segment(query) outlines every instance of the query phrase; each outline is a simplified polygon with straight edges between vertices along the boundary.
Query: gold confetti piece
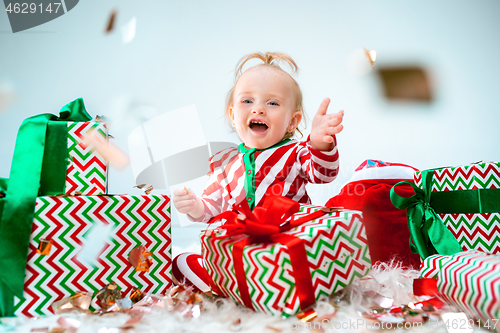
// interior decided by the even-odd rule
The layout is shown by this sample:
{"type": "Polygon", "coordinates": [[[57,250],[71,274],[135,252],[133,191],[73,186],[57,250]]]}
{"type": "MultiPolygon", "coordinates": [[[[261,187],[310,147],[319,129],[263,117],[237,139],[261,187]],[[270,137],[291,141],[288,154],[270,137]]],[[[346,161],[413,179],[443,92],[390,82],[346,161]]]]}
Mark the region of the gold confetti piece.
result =
{"type": "Polygon", "coordinates": [[[317,313],[314,309],[310,308],[312,309],[308,309],[296,315],[297,318],[303,322],[308,322],[317,317],[317,313]]]}
{"type": "Polygon", "coordinates": [[[325,213],[329,213],[343,211],[344,209],[344,207],[323,207],[322,206],[321,211],[325,213]]]}
{"type": "Polygon", "coordinates": [[[134,288],[129,297],[133,303],[136,303],[140,301],[144,296],[143,292],[138,288],[134,288]]]}
{"type": "Polygon", "coordinates": [[[365,48],[363,48],[364,51],[367,58],[370,63],[371,67],[374,68],[375,66],[375,64],[377,53],[375,50],[368,50],[365,48]]]}
{"type": "Polygon", "coordinates": [[[56,314],[66,312],[69,310],[79,310],[88,311],[92,298],[92,293],[78,291],[75,295],[68,297],[62,299],[51,304],[52,308],[56,314]]]}
{"type": "Polygon", "coordinates": [[[52,240],[49,240],[41,238],[36,252],[42,255],[46,255],[50,254],[51,249],[52,245],[52,240]]]}
{"type": "Polygon", "coordinates": [[[117,11],[116,10],[112,10],[108,19],[108,21],[106,25],[105,32],[107,34],[113,31],[114,29],[117,13],[117,11]]]}
{"type": "Polygon", "coordinates": [[[105,140],[99,135],[94,132],[96,131],[92,131],[87,133],[80,144],[81,147],[85,148],[90,146],[92,151],[96,151],[110,163],[114,168],[121,170],[125,169],[129,164],[129,158],[127,154],[117,146],[105,140]]]}
{"type": "Polygon", "coordinates": [[[184,189],[184,190],[188,195],[190,193],[189,188],[188,190],[185,186],[184,189]]]}
{"type": "Polygon", "coordinates": [[[147,195],[154,189],[152,184],[141,184],[139,185],[134,186],[134,188],[137,188],[145,192],[146,196],[147,195]]]}
{"type": "Polygon", "coordinates": [[[45,327],[41,328],[33,328],[31,329],[31,333],[47,333],[49,332],[49,328],[48,327],[45,327]]]}
{"type": "Polygon", "coordinates": [[[102,309],[107,310],[111,305],[115,304],[116,300],[123,298],[116,283],[112,282],[99,291],[96,296],[97,298],[97,303],[102,309]]]}
{"type": "Polygon", "coordinates": [[[136,269],[136,271],[139,271],[148,272],[152,264],[153,263],[151,258],[147,258],[152,255],[152,253],[147,251],[145,247],[141,245],[131,250],[129,254],[129,261],[136,269]]]}

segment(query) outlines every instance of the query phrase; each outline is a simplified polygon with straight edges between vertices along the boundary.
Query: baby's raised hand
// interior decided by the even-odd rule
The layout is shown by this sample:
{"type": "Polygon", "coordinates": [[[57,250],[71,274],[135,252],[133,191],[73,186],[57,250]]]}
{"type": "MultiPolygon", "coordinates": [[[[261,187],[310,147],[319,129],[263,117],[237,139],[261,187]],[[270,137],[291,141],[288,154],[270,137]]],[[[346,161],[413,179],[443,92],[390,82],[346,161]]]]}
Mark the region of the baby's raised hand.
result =
{"type": "Polygon", "coordinates": [[[196,220],[202,217],[204,212],[204,205],[201,199],[197,197],[195,193],[184,188],[185,189],[177,189],[173,191],[173,195],[172,200],[176,209],[181,213],[189,215],[196,220]]]}
{"type": "Polygon", "coordinates": [[[310,142],[312,147],[317,150],[326,151],[333,149],[333,135],[340,133],[344,127],[341,123],[343,118],[344,112],[343,110],[333,114],[327,114],[328,106],[330,102],[330,98],[325,98],[322,102],[316,114],[313,119],[310,137],[310,142]]]}

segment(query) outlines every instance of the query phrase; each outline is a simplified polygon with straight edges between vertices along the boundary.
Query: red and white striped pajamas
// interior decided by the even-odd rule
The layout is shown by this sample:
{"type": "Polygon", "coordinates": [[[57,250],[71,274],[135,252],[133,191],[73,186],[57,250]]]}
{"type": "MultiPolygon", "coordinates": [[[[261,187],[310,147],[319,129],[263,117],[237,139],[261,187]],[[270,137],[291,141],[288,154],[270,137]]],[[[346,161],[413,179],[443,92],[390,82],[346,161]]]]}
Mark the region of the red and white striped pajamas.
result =
{"type": "Polygon", "coordinates": [[[300,203],[311,203],[306,191],[306,183],[329,183],[336,178],[339,168],[338,155],[335,137],[332,151],[319,151],[312,148],[308,139],[302,142],[288,139],[264,150],[247,149],[242,143],[238,148],[230,148],[213,155],[210,160],[210,170],[208,183],[201,197],[205,207],[204,215],[197,220],[190,220],[199,222],[207,222],[211,217],[228,210],[243,200],[247,200],[251,208],[259,204],[266,193],[288,197],[300,203]]]}

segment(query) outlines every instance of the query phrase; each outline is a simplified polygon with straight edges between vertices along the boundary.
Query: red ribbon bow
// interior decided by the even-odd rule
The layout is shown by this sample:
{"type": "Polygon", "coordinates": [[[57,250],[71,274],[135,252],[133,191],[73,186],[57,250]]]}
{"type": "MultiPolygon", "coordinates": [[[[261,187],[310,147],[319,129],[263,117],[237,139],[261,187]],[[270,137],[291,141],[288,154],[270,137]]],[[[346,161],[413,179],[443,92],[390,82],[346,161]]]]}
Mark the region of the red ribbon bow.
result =
{"type": "MultiPolygon", "coordinates": [[[[249,293],[243,262],[243,251],[245,246],[263,242],[274,242],[287,246],[293,271],[291,273],[295,278],[297,294],[300,302],[300,308],[304,309],[315,303],[314,290],[303,239],[283,233],[304,223],[324,215],[327,211],[320,210],[298,219],[293,219],[292,215],[300,210],[300,204],[286,197],[268,195],[262,205],[255,207],[252,212],[244,199],[239,205],[233,207],[233,211],[224,212],[214,217],[211,221],[226,219],[226,223],[212,231],[226,230],[226,234],[221,236],[213,235],[214,239],[218,239],[232,236],[249,235],[233,245],[233,259],[236,278],[242,301],[249,309],[254,309],[249,293]],[[307,265],[307,270],[303,265],[307,265]],[[291,217],[290,221],[286,221],[291,217]]],[[[215,283],[211,283],[213,289],[221,295],[215,283]]]]}

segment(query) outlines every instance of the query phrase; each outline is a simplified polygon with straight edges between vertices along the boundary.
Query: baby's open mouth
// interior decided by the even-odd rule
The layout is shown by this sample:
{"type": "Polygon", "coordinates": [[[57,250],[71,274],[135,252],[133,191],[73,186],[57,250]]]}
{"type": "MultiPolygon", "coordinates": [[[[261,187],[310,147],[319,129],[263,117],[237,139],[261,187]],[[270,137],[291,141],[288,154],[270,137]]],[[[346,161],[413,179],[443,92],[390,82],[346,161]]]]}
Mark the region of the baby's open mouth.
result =
{"type": "Polygon", "coordinates": [[[251,120],[249,124],[250,129],[255,132],[258,133],[263,133],[268,130],[268,126],[265,122],[258,120],[251,120]]]}

